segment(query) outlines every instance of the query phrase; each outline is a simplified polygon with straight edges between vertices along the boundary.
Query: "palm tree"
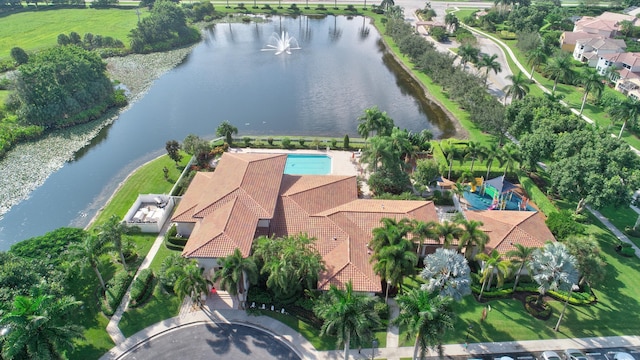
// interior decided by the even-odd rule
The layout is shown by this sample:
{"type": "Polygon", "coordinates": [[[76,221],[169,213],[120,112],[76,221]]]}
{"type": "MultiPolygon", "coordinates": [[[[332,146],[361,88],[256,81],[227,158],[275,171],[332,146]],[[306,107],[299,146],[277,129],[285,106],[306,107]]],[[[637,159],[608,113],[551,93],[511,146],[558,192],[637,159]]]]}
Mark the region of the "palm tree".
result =
{"type": "Polygon", "coordinates": [[[201,294],[206,294],[208,291],[208,286],[211,282],[204,277],[201,270],[196,262],[194,261],[183,268],[172,268],[169,272],[178,271],[177,278],[174,285],[174,290],[177,296],[182,299],[188,296],[191,298],[192,304],[202,306],[201,294]]]}
{"type": "Polygon", "coordinates": [[[227,139],[225,140],[228,145],[231,145],[233,141],[232,135],[237,134],[238,134],[238,128],[234,126],[227,120],[224,120],[216,129],[216,136],[223,136],[227,139]]]}
{"type": "Polygon", "coordinates": [[[397,302],[400,309],[399,316],[392,321],[398,325],[406,327],[407,331],[406,335],[407,339],[415,338],[413,359],[424,359],[428,348],[437,348],[442,355],[442,345],[446,331],[454,329],[455,315],[451,308],[451,298],[439,296],[435,296],[423,290],[414,289],[406,294],[402,295],[397,298],[397,302]]]}
{"type": "Polygon", "coordinates": [[[380,276],[387,284],[385,298],[385,303],[387,303],[388,297],[389,286],[402,288],[403,281],[405,277],[413,274],[418,261],[418,256],[412,251],[412,243],[405,238],[400,238],[397,243],[388,245],[381,248],[374,252],[370,259],[370,262],[375,262],[373,269],[376,274],[380,276]]]}
{"type": "Polygon", "coordinates": [[[624,100],[616,103],[607,110],[613,122],[614,121],[623,121],[623,124],[619,133],[618,138],[621,138],[627,123],[630,122],[635,125],[640,117],[640,101],[629,97],[624,100]]]}
{"type": "Polygon", "coordinates": [[[377,106],[366,109],[365,110],[363,115],[357,118],[358,123],[357,130],[359,135],[365,140],[371,136],[374,131],[379,135],[386,136],[390,135],[394,126],[393,125],[393,121],[386,113],[379,110],[377,106]]]}
{"type": "Polygon", "coordinates": [[[515,249],[507,252],[505,256],[512,258],[511,262],[515,265],[519,265],[514,284],[513,291],[515,291],[519,281],[520,276],[522,272],[525,267],[529,267],[530,262],[532,258],[532,255],[536,248],[532,247],[527,247],[523,245],[518,243],[514,243],[513,245],[515,249]]]}
{"type": "Polygon", "coordinates": [[[404,218],[398,221],[392,218],[382,218],[380,221],[383,225],[372,230],[373,237],[368,246],[375,252],[378,252],[385,247],[398,244],[400,243],[402,239],[406,239],[407,235],[411,230],[411,225],[408,219],[404,218]]]}
{"type": "Polygon", "coordinates": [[[50,295],[40,295],[35,297],[15,296],[12,311],[4,314],[0,320],[0,327],[8,328],[9,332],[4,337],[2,347],[2,358],[7,359],[57,359],[66,358],[65,353],[74,349],[74,340],[84,338],[82,327],[74,323],[73,318],[77,313],[82,303],[69,296],[65,296],[57,299],[50,295]]]}
{"type": "Polygon", "coordinates": [[[559,53],[552,57],[549,61],[545,67],[544,71],[549,77],[554,80],[554,85],[551,93],[555,93],[558,81],[560,80],[564,83],[569,83],[574,75],[571,62],[570,54],[559,53]]]}
{"type": "Polygon", "coordinates": [[[464,248],[465,254],[465,258],[469,261],[475,256],[476,251],[480,252],[484,251],[485,246],[489,240],[489,236],[479,228],[484,224],[482,222],[473,220],[468,221],[464,220],[459,223],[462,225],[461,235],[459,237],[458,252],[464,248]]]}
{"type": "Polygon", "coordinates": [[[475,62],[478,60],[479,50],[480,49],[476,48],[469,44],[461,45],[458,49],[458,55],[460,56],[461,60],[461,64],[466,71],[466,63],[469,62],[475,62]]]}
{"type": "Polygon", "coordinates": [[[494,249],[489,255],[485,253],[479,253],[476,257],[477,260],[484,262],[481,279],[482,283],[482,287],[478,299],[481,300],[485,287],[489,291],[494,274],[497,274],[498,280],[498,286],[502,285],[505,277],[509,274],[511,264],[509,260],[503,260],[500,253],[494,249]]]}
{"type": "Polygon", "coordinates": [[[446,178],[450,179],[451,178],[451,174],[453,162],[456,156],[456,150],[452,143],[450,139],[445,140],[441,141],[441,148],[446,157],[447,160],[449,165],[448,172],[448,177],[446,178]]]}
{"type": "Polygon", "coordinates": [[[547,56],[542,46],[539,46],[534,49],[530,50],[526,55],[528,61],[527,62],[531,67],[530,78],[528,79],[532,80],[536,67],[541,65],[545,63],[547,59],[547,56]]]}
{"type": "Polygon", "coordinates": [[[106,243],[112,243],[114,248],[118,253],[122,264],[125,269],[127,268],[126,260],[123,251],[123,235],[139,232],[140,228],[138,227],[128,227],[124,221],[123,223],[116,214],[112,214],[110,218],[103,224],[98,227],[98,237],[100,238],[99,242],[106,243]]]}
{"type": "Polygon", "coordinates": [[[424,261],[425,266],[421,273],[421,277],[428,281],[420,287],[429,292],[437,292],[439,295],[452,298],[456,301],[460,301],[463,297],[471,293],[471,283],[470,270],[467,260],[461,255],[454,250],[438,248],[434,253],[426,256],[424,261]]]}
{"type": "Polygon", "coordinates": [[[385,11],[389,11],[389,8],[395,5],[395,4],[394,0],[382,0],[380,7],[381,7],[385,8],[385,11]]]}
{"type": "Polygon", "coordinates": [[[361,343],[372,338],[373,328],[380,326],[380,320],[377,313],[374,309],[375,298],[367,295],[354,292],[352,284],[349,280],[345,285],[345,290],[338,289],[335,285],[331,284],[329,289],[315,306],[314,311],[317,317],[323,320],[323,324],[321,328],[321,336],[328,335],[335,336],[338,341],[338,345],[344,344],[344,360],[348,359],[351,340],[361,343]]]}
{"type": "Polygon", "coordinates": [[[581,115],[583,111],[587,98],[590,92],[593,92],[599,100],[605,86],[603,82],[603,78],[596,69],[590,68],[585,68],[580,77],[580,81],[584,86],[584,93],[580,110],[579,114],[581,115]]]}
{"type": "Polygon", "coordinates": [[[391,138],[387,136],[375,136],[370,139],[367,147],[363,150],[361,160],[363,163],[367,164],[376,172],[381,164],[384,169],[395,168],[400,161],[399,157],[394,148],[391,138]]]}
{"type": "Polygon", "coordinates": [[[423,221],[413,219],[412,222],[412,228],[411,232],[413,236],[413,239],[417,239],[418,241],[417,253],[423,256],[427,248],[423,248],[424,240],[429,239],[435,240],[439,242],[440,238],[437,228],[438,223],[434,221],[423,222],[423,221]]]}
{"type": "Polygon", "coordinates": [[[462,233],[462,229],[454,222],[445,221],[438,224],[436,230],[439,235],[443,240],[443,248],[449,248],[454,239],[458,239],[462,233]]]}
{"type": "Polygon", "coordinates": [[[490,55],[492,56],[487,55],[483,55],[481,59],[479,60],[478,65],[479,68],[485,68],[484,76],[484,80],[485,88],[487,85],[489,71],[494,71],[495,75],[502,71],[500,62],[496,61],[499,55],[495,54],[490,55]]]}
{"type": "Polygon", "coordinates": [[[72,258],[82,266],[89,265],[94,271],[104,292],[108,291],[107,290],[104,279],[98,267],[100,260],[99,261],[100,256],[114,250],[104,241],[105,238],[88,234],[83,238],[82,242],[74,244],[70,249],[71,251],[72,258]]]}
{"type": "Polygon", "coordinates": [[[497,144],[493,143],[491,143],[485,148],[484,155],[486,159],[487,173],[485,178],[489,180],[490,172],[491,168],[494,161],[497,160],[500,162],[501,156],[501,149],[497,144]]]}
{"type": "Polygon", "coordinates": [[[519,162],[520,157],[520,153],[518,147],[513,143],[508,143],[502,148],[500,162],[500,167],[504,166],[504,171],[503,176],[506,176],[507,172],[515,168],[515,164],[519,162]]]}
{"type": "Polygon", "coordinates": [[[578,271],[576,269],[576,259],[569,253],[564,244],[557,242],[547,242],[543,248],[537,249],[533,252],[531,262],[531,270],[533,279],[539,284],[539,291],[538,304],[542,304],[542,299],[545,293],[550,290],[559,290],[557,289],[567,290],[571,289],[572,285],[577,284],[579,277],[578,271]]]}
{"type": "MultiPolygon", "coordinates": [[[[390,136],[392,148],[398,158],[404,157],[405,162],[406,161],[415,155],[415,150],[413,145],[410,140],[409,136],[409,132],[405,129],[403,130],[397,127],[394,127],[390,136]]],[[[401,171],[404,170],[401,166],[401,171]]]]}
{"type": "Polygon", "coordinates": [[[529,86],[530,80],[526,78],[522,72],[517,73],[519,74],[509,75],[506,78],[511,81],[511,85],[508,85],[503,88],[504,93],[504,101],[506,105],[506,100],[509,96],[513,100],[517,100],[522,99],[525,95],[529,93],[529,86]]]}
{"type": "Polygon", "coordinates": [[[465,150],[465,158],[470,158],[471,160],[470,172],[473,174],[473,170],[474,164],[476,159],[480,159],[484,154],[484,152],[485,148],[479,143],[473,141],[469,141],[465,150]]]}
{"type": "Polygon", "coordinates": [[[449,28],[452,33],[456,31],[459,24],[458,18],[456,16],[453,12],[450,12],[445,15],[445,25],[449,28]]]}
{"type": "Polygon", "coordinates": [[[218,260],[218,266],[222,267],[215,272],[212,281],[216,282],[220,281],[220,287],[233,296],[237,296],[239,308],[242,309],[245,307],[246,299],[246,294],[249,284],[255,284],[258,279],[258,268],[252,257],[243,257],[240,250],[236,247],[233,254],[218,260]]]}

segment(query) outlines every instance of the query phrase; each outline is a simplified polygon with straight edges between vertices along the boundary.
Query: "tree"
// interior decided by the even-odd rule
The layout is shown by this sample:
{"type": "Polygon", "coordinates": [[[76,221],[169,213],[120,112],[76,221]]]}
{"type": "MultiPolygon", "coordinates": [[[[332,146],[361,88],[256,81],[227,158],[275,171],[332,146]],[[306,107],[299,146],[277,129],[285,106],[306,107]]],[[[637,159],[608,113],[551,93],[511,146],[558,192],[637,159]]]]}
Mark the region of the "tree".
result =
{"type": "Polygon", "coordinates": [[[29,58],[28,53],[27,55],[26,51],[19,47],[13,47],[10,52],[13,59],[16,63],[18,65],[26,64],[28,62],[29,58]]]}
{"type": "Polygon", "coordinates": [[[395,242],[380,248],[374,252],[370,259],[370,262],[375,262],[373,269],[376,274],[380,276],[387,283],[385,297],[385,303],[387,303],[389,286],[402,288],[403,281],[405,277],[413,274],[418,261],[418,257],[413,251],[413,244],[407,239],[403,237],[395,240],[395,242]]]}
{"type": "Polygon", "coordinates": [[[522,72],[517,73],[519,74],[509,75],[506,78],[511,81],[511,85],[508,85],[503,88],[504,94],[504,100],[505,104],[508,97],[511,97],[512,100],[518,100],[523,99],[525,95],[529,93],[529,87],[530,81],[526,78],[522,72]]]}
{"type": "Polygon", "coordinates": [[[244,257],[237,247],[232,254],[218,260],[218,266],[222,267],[215,272],[212,281],[216,282],[220,281],[220,286],[231,295],[238,297],[238,305],[240,309],[244,309],[246,302],[246,294],[249,284],[255,284],[258,279],[258,268],[252,257],[244,257]]]}
{"type": "Polygon", "coordinates": [[[175,162],[176,166],[177,166],[182,159],[182,155],[180,153],[180,144],[175,140],[171,140],[167,142],[165,147],[169,157],[175,162]]]}
{"type": "Polygon", "coordinates": [[[640,101],[630,97],[628,97],[623,100],[615,102],[607,109],[612,121],[622,121],[623,123],[619,133],[618,138],[621,138],[627,123],[637,124],[640,117],[640,101]]]}
{"type": "Polygon", "coordinates": [[[380,320],[377,313],[374,309],[375,298],[364,294],[355,293],[351,282],[349,281],[342,290],[331,284],[329,289],[314,307],[314,314],[324,321],[321,330],[321,336],[328,335],[335,336],[339,345],[344,344],[344,359],[347,360],[349,356],[350,342],[355,341],[361,343],[372,338],[373,329],[380,325],[380,320]]]}
{"type": "Polygon", "coordinates": [[[458,54],[461,60],[461,64],[466,71],[466,63],[469,62],[474,62],[474,63],[478,61],[478,57],[480,52],[478,48],[468,44],[464,44],[458,48],[458,54]]]}
{"type": "Polygon", "coordinates": [[[503,176],[506,176],[507,172],[514,169],[517,162],[519,162],[520,156],[519,150],[516,144],[510,142],[503,147],[501,153],[500,162],[500,166],[504,166],[504,171],[503,176]]]}
{"type": "Polygon", "coordinates": [[[78,262],[82,266],[89,265],[95,273],[104,292],[107,292],[106,284],[98,267],[100,260],[100,256],[113,250],[113,247],[107,242],[105,237],[96,236],[88,234],[84,238],[82,242],[71,247],[71,252],[73,260],[78,262]]]}
{"type": "Polygon", "coordinates": [[[98,237],[100,238],[99,242],[113,244],[113,248],[118,252],[122,264],[125,269],[127,268],[126,261],[123,250],[123,235],[134,233],[140,231],[139,227],[128,227],[125,222],[121,221],[119,217],[115,214],[112,214],[110,218],[105,223],[98,226],[98,237]]]}
{"type": "Polygon", "coordinates": [[[393,7],[395,4],[394,0],[382,0],[381,3],[380,7],[387,9],[385,10],[388,11],[389,11],[390,7],[393,7]]]}
{"type": "Polygon", "coordinates": [[[422,247],[425,239],[431,239],[439,242],[440,238],[439,234],[437,230],[438,223],[434,221],[430,221],[426,222],[414,219],[412,222],[412,228],[411,232],[414,240],[417,239],[418,241],[417,253],[423,256],[426,249],[422,247]]]}
{"type": "Polygon", "coordinates": [[[464,220],[459,223],[463,226],[460,232],[458,248],[459,252],[463,247],[465,252],[464,256],[469,261],[474,258],[476,252],[480,252],[484,251],[485,246],[489,240],[489,236],[479,228],[484,224],[482,222],[473,220],[468,221],[464,220]]]}
{"type": "Polygon", "coordinates": [[[490,175],[490,171],[493,163],[497,159],[500,163],[501,157],[501,151],[500,147],[496,144],[494,143],[490,143],[484,150],[484,157],[485,155],[487,169],[487,173],[485,178],[488,180],[490,175]]]}
{"type": "Polygon", "coordinates": [[[536,67],[546,63],[547,55],[544,50],[543,46],[539,46],[526,53],[527,60],[527,64],[531,66],[530,77],[529,79],[532,80],[536,67]]]}
{"type": "Polygon", "coordinates": [[[569,253],[575,257],[576,261],[576,267],[580,274],[580,278],[577,284],[582,286],[585,282],[591,286],[595,283],[603,281],[606,275],[606,263],[601,255],[599,246],[593,235],[585,237],[574,235],[566,238],[563,242],[569,253]]]}
{"type": "Polygon", "coordinates": [[[227,144],[232,145],[233,140],[232,135],[237,134],[238,134],[238,130],[237,127],[233,126],[229,121],[225,120],[216,128],[216,136],[224,136],[226,139],[227,144]]]}
{"type": "Polygon", "coordinates": [[[576,267],[576,259],[571,255],[562,243],[554,242],[547,242],[543,248],[536,249],[532,255],[531,266],[532,276],[534,280],[539,286],[539,291],[538,304],[542,304],[542,299],[545,293],[550,290],[567,290],[571,289],[572,285],[577,284],[579,277],[576,267]]]}
{"type": "Polygon", "coordinates": [[[411,175],[415,183],[421,191],[422,190],[434,183],[437,179],[438,175],[440,174],[438,164],[435,159],[419,159],[416,163],[416,168],[411,175]]]}
{"type": "Polygon", "coordinates": [[[82,303],[69,296],[65,296],[57,299],[50,295],[39,295],[34,297],[17,296],[14,300],[11,312],[4,314],[0,320],[0,327],[9,327],[9,331],[4,337],[1,356],[5,359],[53,359],[66,358],[65,353],[74,349],[74,340],[83,339],[83,328],[75,324],[72,317],[78,312],[82,303]]]}
{"type": "Polygon", "coordinates": [[[452,12],[450,12],[445,15],[445,24],[449,30],[452,33],[456,31],[459,25],[459,21],[455,14],[452,12]]]}
{"type": "Polygon", "coordinates": [[[482,287],[478,299],[479,300],[481,299],[485,288],[489,291],[494,275],[497,274],[498,280],[498,286],[502,285],[505,277],[509,274],[511,264],[509,260],[503,260],[500,253],[495,249],[489,254],[483,253],[479,253],[476,257],[477,260],[484,262],[481,277],[482,287]]]}
{"type": "Polygon", "coordinates": [[[494,71],[495,75],[502,71],[500,62],[496,61],[499,55],[495,54],[490,55],[492,56],[487,55],[483,55],[480,59],[478,63],[478,68],[484,68],[484,83],[487,87],[488,75],[489,71],[494,71]]]}
{"type": "Polygon", "coordinates": [[[473,175],[473,169],[475,161],[476,160],[481,158],[484,154],[484,148],[480,143],[472,141],[469,141],[465,150],[465,154],[464,157],[467,158],[471,159],[471,162],[470,171],[473,175]]]}
{"type": "Polygon", "coordinates": [[[393,322],[398,325],[406,327],[407,331],[406,335],[407,339],[415,338],[413,359],[425,359],[427,348],[437,348],[442,356],[442,346],[446,331],[454,329],[455,315],[451,307],[451,298],[431,294],[423,290],[413,289],[411,291],[397,298],[397,302],[400,309],[399,315],[393,322]]]}
{"type": "Polygon", "coordinates": [[[462,229],[455,222],[445,221],[438,223],[436,227],[436,231],[443,240],[443,248],[449,248],[454,239],[458,239],[462,234],[462,229]]]}
{"type": "Polygon", "coordinates": [[[400,162],[399,154],[397,153],[392,140],[389,136],[374,136],[369,140],[369,144],[363,151],[361,158],[361,162],[367,164],[372,168],[373,172],[376,172],[380,166],[385,169],[390,169],[399,168],[400,162]]]}
{"type": "Polygon", "coordinates": [[[594,93],[597,99],[599,99],[603,91],[605,86],[603,82],[603,78],[596,69],[590,68],[585,68],[581,74],[579,78],[580,82],[584,87],[584,93],[580,110],[579,114],[581,115],[583,111],[589,93],[594,93]]]}
{"type": "Polygon", "coordinates": [[[320,273],[325,270],[324,262],[317,249],[313,245],[316,238],[310,238],[305,234],[274,239],[263,237],[258,238],[254,246],[254,255],[264,261],[261,270],[261,274],[269,274],[265,285],[274,292],[277,298],[283,302],[293,301],[302,294],[304,289],[311,289],[316,285],[320,273]]]}
{"type": "Polygon", "coordinates": [[[507,252],[506,256],[512,259],[511,262],[514,265],[519,265],[518,269],[516,273],[516,277],[514,282],[513,291],[515,291],[519,281],[520,276],[525,267],[528,268],[530,264],[532,257],[533,253],[536,248],[532,247],[527,247],[519,243],[515,243],[512,245],[516,248],[507,252]]]}
{"type": "Polygon", "coordinates": [[[390,136],[394,126],[393,121],[386,113],[379,110],[377,106],[375,106],[364,110],[364,114],[357,118],[358,122],[357,130],[359,135],[366,140],[370,137],[373,132],[381,136],[390,136]]]}
{"type": "Polygon", "coordinates": [[[201,269],[195,261],[193,261],[183,268],[172,268],[170,272],[174,273],[177,276],[174,284],[174,291],[181,300],[188,296],[189,296],[194,306],[197,305],[202,306],[201,294],[205,294],[208,293],[208,285],[212,283],[204,277],[201,269]]]}
{"type": "Polygon", "coordinates": [[[552,93],[555,93],[558,81],[562,81],[564,83],[569,83],[572,79],[574,75],[571,62],[571,58],[569,54],[559,53],[550,59],[545,67],[544,71],[550,78],[554,80],[554,85],[552,89],[552,93]]]}
{"type": "Polygon", "coordinates": [[[380,221],[383,225],[372,230],[373,237],[368,246],[375,252],[378,252],[385,247],[400,243],[402,239],[406,239],[408,233],[412,230],[411,225],[408,219],[404,218],[399,221],[392,218],[382,218],[380,221]]]}
{"type": "Polygon", "coordinates": [[[461,255],[454,250],[439,248],[434,253],[426,256],[424,261],[425,266],[421,273],[421,277],[428,281],[420,287],[429,292],[437,292],[441,296],[448,296],[452,298],[456,301],[460,301],[463,297],[471,293],[471,282],[470,271],[467,260],[461,255]]]}

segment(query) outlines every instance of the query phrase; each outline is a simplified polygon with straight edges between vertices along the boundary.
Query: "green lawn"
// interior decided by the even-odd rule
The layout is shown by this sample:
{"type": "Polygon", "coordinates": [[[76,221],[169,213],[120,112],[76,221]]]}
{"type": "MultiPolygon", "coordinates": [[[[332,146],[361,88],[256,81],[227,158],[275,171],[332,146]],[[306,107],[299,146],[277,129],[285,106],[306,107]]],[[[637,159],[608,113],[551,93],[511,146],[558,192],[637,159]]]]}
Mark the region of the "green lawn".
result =
{"type": "MultiPolygon", "coordinates": [[[[609,206],[598,210],[603,215],[615,226],[620,230],[624,232],[625,227],[629,226],[632,227],[636,224],[635,223],[638,218],[638,214],[634,210],[629,207],[615,207],[609,206]]],[[[636,246],[640,246],[640,238],[634,237],[627,235],[636,245],[636,246]]]]}
{"type": "MultiPolygon", "coordinates": [[[[91,33],[95,35],[110,36],[123,42],[127,47],[129,43],[128,33],[136,26],[138,19],[135,9],[47,9],[42,7],[37,11],[27,11],[2,17],[2,25],[0,29],[0,59],[8,58],[10,54],[10,49],[14,47],[20,47],[28,52],[32,52],[57,45],[57,36],[62,33],[67,34],[75,30],[82,38],[85,33],[91,33]]],[[[149,12],[144,8],[140,9],[141,16],[146,16],[149,12]]]]}

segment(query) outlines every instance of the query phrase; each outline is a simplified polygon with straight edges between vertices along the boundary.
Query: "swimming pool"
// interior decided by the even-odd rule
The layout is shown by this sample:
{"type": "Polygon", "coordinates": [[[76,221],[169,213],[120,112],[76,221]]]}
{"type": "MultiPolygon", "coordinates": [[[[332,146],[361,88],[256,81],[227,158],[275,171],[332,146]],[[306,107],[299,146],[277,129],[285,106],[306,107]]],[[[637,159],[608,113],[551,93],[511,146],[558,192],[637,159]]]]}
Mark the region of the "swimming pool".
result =
{"type": "Polygon", "coordinates": [[[331,173],[331,158],[326,155],[296,154],[288,154],[284,172],[283,173],[293,175],[327,175],[331,173]]]}
{"type": "MultiPolygon", "coordinates": [[[[486,210],[492,207],[493,200],[491,197],[477,193],[466,191],[463,194],[464,199],[470,204],[469,209],[472,210],[486,210]]],[[[511,198],[506,201],[504,210],[518,210],[521,204],[522,200],[517,194],[513,194],[511,198]]],[[[536,211],[534,208],[527,204],[526,209],[528,211],[536,211]]]]}

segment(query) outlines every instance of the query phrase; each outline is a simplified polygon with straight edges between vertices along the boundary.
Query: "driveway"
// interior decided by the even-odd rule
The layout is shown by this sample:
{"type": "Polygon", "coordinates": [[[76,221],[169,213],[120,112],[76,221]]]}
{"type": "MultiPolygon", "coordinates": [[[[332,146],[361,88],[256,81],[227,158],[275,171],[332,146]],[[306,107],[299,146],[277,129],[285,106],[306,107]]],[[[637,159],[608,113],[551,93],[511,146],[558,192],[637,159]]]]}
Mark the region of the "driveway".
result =
{"type": "Polygon", "coordinates": [[[287,360],[297,360],[301,359],[289,347],[266,332],[247,326],[232,324],[216,324],[207,322],[179,327],[149,339],[118,359],[130,360],[177,359],[202,360],[223,359],[246,360],[268,360],[272,359],[287,360]]]}

